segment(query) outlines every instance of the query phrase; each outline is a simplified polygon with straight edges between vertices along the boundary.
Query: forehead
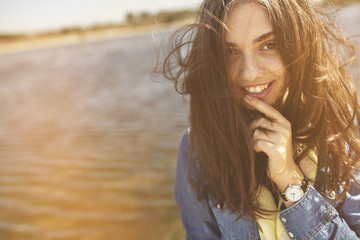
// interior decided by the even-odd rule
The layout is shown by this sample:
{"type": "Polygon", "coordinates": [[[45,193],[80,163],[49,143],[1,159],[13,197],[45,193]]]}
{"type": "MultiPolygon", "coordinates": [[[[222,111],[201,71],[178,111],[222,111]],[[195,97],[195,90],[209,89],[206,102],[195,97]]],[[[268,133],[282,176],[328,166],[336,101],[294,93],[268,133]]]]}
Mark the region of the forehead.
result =
{"type": "Polygon", "coordinates": [[[228,30],[225,30],[225,41],[235,41],[233,42],[241,41],[252,40],[261,35],[265,33],[271,32],[273,28],[267,12],[264,7],[257,3],[251,2],[252,3],[239,4],[235,5],[227,14],[224,20],[225,25],[227,26],[228,30]]]}

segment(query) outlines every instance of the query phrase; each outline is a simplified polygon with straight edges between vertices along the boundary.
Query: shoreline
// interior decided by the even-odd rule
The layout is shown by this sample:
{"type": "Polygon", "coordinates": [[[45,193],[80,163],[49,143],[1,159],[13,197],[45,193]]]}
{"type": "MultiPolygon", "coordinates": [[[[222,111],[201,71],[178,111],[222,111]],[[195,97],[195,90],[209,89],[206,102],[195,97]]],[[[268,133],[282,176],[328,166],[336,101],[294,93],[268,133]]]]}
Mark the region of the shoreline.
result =
{"type": "Polygon", "coordinates": [[[183,25],[190,23],[190,20],[186,20],[169,24],[155,24],[143,26],[133,27],[126,27],[122,28],[110,27],[105,29],[88,31],[79,33],[57,34],[49,36],[33,36],[29,35],[24,39],[5,42],[0,42],[0,55],[28,51],[37,50],[47,48],[57,47],[76,44],[83,43],[87,43],[97,41],[105,40],[115,38],[120,38],[133,36],[151,33],[158,33],[172,30],[183,25]]]}

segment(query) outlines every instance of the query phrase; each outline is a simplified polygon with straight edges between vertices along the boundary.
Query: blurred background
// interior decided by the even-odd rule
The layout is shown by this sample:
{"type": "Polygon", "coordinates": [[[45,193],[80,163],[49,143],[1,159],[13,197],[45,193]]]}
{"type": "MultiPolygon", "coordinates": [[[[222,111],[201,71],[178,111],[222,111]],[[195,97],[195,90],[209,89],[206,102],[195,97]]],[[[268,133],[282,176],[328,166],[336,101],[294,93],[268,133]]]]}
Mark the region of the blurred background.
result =
{"type": "MultiPolygon", "coordinates": [[[[184,232],[173,195],[173,188],[177,149],[180,139],[188,125],[188,103],[175,93],[172,85],[152,73],[159,53],[160,46],[164,46],[173,30],[182,25],[192,21],[201,0],[180,0],[176,1],[156,0],[102,0],[65,0],[59,1],[37,0],[0,0],[0,212],[0,239],[72,239],[171,240],[184,239],[184,232]]],[[[339,13],[338,21],[349,35],[358,35],[352,39],[359,49],[360,2],[345,5],[339,13]]],[[[360,73],[359,60],[355,60],[351,70],[358,85],[360,73]]]]}

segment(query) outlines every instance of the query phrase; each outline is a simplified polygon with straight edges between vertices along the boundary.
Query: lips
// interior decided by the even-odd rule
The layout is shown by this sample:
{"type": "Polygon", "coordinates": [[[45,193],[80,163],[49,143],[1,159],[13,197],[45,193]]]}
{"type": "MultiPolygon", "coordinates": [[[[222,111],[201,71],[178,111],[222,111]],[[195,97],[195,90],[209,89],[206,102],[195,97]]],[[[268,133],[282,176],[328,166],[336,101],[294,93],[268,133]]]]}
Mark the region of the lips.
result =
{"type": "Polygon", "coordinates": [[[262,100],[266,97],[268,96],[272,89],[274,81],[267,83],[241,87],[242,90],[244,94],[252,96],[262,100]]]}

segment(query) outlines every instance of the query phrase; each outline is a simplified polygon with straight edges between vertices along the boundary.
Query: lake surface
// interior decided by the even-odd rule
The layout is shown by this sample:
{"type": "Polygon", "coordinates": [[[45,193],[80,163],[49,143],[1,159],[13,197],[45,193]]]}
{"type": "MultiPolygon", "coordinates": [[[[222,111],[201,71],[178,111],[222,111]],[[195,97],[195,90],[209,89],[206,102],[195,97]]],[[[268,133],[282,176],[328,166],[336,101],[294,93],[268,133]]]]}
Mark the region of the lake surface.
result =
{"type": "Polygon", "coordinates": [[[166,34],[148,34],[130,37],[0,56],[0,107],[1,111],[0,124],[0,239],[173,239],[180,223],[172,192],[176,153],[179,140],[187,125],[187,107],[173,91],[171,85],[163,81],[152,81],[149,76],[153,69],[157,51],[153,44],[166,34]]]}
{"type": "MultiPolygon", "coordinates": [[[[188,108],[169,83],[150,79],[156,58],[158,45],[168,37],[168,33],[153,33],[32,51],[0,55],[0,165],[0,239],[92,239],[151,240],[184,239],[184,233],[173,196],[173,183],[178,143],[187,126],[188,108]]],[[[340,20],[349,32],[358,34],[360,4],[343,10],[340,20]]],[[[354,78],[359,79],[359,60],[353,66],[354,78]]]]}

